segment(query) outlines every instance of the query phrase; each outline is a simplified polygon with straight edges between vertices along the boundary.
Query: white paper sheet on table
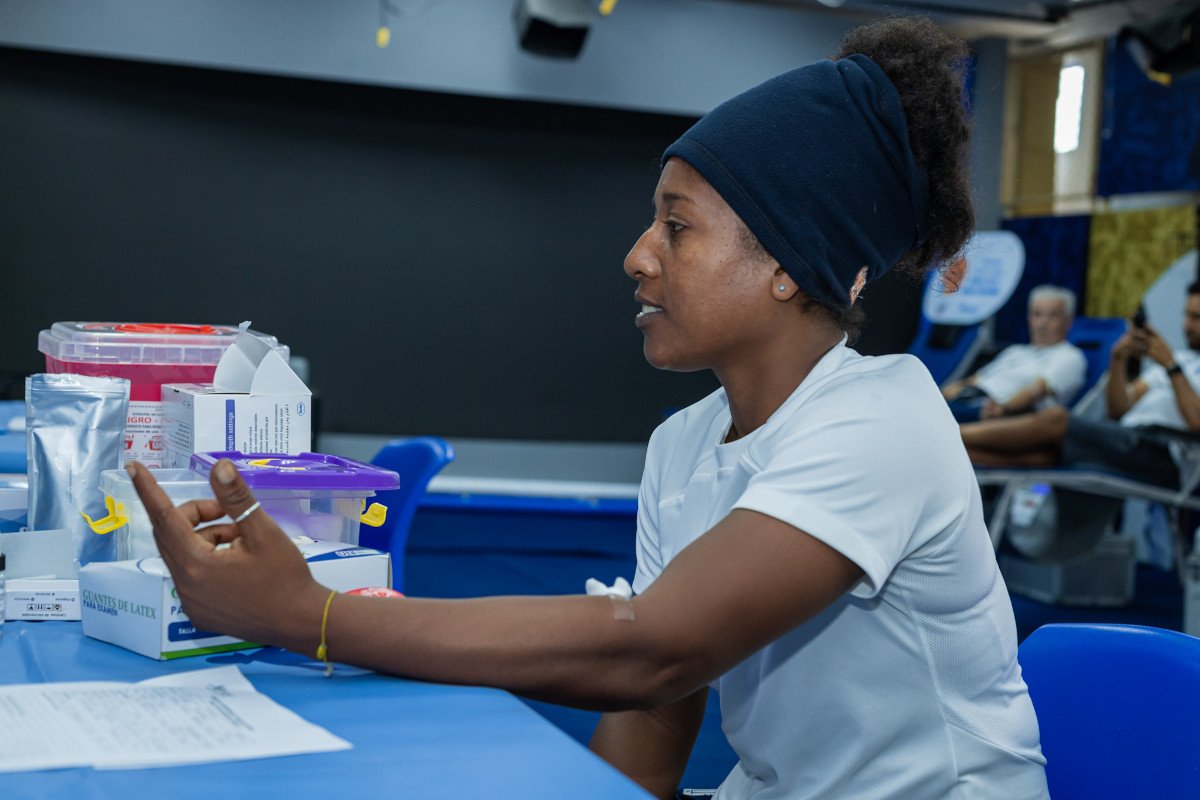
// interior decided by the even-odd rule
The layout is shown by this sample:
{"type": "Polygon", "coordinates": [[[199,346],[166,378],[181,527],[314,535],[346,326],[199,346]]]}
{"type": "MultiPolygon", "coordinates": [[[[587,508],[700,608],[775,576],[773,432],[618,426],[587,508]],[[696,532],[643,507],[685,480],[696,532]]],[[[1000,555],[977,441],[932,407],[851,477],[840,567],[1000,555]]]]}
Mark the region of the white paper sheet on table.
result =
{"type": "Polygon", "coordinates": [[[0,772],[88,766],[100,769],[129,769],[239,760],[350,749],[353,745],[304,719],[258,692],[234,665],[162,676],[137,683],[109,682],[72,682],[0,686],[0,772]]]}

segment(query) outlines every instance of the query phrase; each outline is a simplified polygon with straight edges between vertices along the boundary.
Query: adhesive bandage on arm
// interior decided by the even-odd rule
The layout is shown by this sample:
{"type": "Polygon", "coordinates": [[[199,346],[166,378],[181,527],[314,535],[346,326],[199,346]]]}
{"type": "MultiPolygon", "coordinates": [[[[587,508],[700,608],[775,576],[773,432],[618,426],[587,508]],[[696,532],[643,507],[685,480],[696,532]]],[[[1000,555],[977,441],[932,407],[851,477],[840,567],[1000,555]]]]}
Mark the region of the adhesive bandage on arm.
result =
{"type": "Polygon", "coordinates": [[[617,577],[612,586],[606,586],[603,582],[590,577],[585,583],[586,594],[590,596],[608,596],[612,602],[614,619],[628,621],[633,621],[635,618],[633,605],[631,601],[632,595],[632,588],[628,581],[622,577],[617,577]]]}

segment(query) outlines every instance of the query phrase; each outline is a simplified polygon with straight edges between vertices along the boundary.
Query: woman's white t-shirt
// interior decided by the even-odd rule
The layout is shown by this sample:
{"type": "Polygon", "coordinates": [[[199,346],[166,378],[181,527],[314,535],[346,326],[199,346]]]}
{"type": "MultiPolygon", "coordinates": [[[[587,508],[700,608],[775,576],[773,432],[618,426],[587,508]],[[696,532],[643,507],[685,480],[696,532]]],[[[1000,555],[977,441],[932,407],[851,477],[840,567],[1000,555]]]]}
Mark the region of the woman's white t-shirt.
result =
{"type": "Polygon", "coordinates": [[[634,590],[644,592],[677,553],[738,507],[773,516],[832,546],[862,568],[865,577],[846,595],[811,620],[746,659],[712,684],[720,693],[724,732],[741,761],[721,785],[718,800],[801,800],[805,798],[991,798],[1007,800],[1048,797],[1036,717],[1016,660],[1017,644],[1012,609],[984,523],[977,483],[952,417],[926,369],[912,356],[864,357],[841,344],[832,349],[761,428],[725,444],[731,418],[723,389],[670,417],[651,436],[640,494],[634,590]]]}

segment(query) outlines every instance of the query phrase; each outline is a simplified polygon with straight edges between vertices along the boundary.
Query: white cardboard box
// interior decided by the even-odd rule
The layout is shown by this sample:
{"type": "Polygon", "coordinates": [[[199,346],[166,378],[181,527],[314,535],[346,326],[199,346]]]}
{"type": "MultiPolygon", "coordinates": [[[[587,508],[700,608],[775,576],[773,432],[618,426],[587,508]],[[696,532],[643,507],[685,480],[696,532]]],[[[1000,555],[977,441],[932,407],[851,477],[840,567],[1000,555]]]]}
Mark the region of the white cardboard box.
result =
{"type": "MultiPolygon", "coordinates": [[[[93,562],[80,569],[79,578],[82,624],[85,635],[121,646],[148,657],[162,660],[258,647],[260,645],[197,629],[182,611],[173,582],[161,558],[153,557],[119,562],[93,562]]],[[[297,541],[315,579],[332,589],[344,591],[362,587],[391,587],[391,560],[387,553],[343,543],[297,541]]]]}
{"type": "Polygon", "coordinates": [[[4,617],[9,620],[80,620],[79,584],[77,580],[65,579],[10,579],[7,583],[4,617]]]}
{"type": "Polygon", "coordinates": [[[166,443],[165,467],[187,469],[192,453],[219,451],[295,454],[311,450],[311,392],[278,352],[257,336],[243,332],[225,352],[218,363],[212,384],[164,384],[162,388],[164,438],[166,443]]]}

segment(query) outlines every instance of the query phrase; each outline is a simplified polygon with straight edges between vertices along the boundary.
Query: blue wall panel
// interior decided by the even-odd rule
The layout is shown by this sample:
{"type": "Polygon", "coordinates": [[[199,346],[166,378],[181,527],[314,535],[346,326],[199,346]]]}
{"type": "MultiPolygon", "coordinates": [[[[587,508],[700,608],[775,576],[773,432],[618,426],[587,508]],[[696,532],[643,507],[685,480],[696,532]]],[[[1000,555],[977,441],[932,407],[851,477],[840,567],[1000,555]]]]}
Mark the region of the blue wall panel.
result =
{"type": "Polygon", "coordinates": [[[1022,241],[1026,254],[1024,273],[1012,297],[997,315],[995,336],[999,342],[1028,342],[1028,329],[1026,315],[1027,298],[1031,289],[1042,284],[1053,284],[1070,289],[1076,293],[1078,309],[1082,309],[1085,304],[1086,269],[1088,260],[1090,217],[1084,216],[1066,217],[1034,217],[1006,220],[1002,227],[1017,234],[1022,241]]]}
{"type": "Polygon", "coordinates": [[[1157,83],[1144,75],[1123,44],[1110,37],[1107,54],[1104,99],[1104,118],[1098,167],[1097,192],[1101,197],[1128,193],[1200,190],[1200,70],[1175,79],[1169,87],[1157,83]]]}

